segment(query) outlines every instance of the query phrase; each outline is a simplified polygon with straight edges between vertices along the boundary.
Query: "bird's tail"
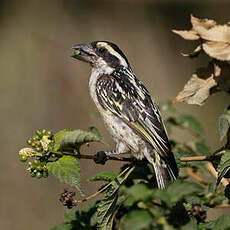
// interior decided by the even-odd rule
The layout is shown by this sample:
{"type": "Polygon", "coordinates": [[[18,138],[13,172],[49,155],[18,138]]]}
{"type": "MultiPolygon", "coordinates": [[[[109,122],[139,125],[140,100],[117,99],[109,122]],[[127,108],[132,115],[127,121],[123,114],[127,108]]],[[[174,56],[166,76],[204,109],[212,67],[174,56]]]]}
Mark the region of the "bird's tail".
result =
{"type": "Polygon", "coordinates": [[[158,188],[163,189],[164,189],[169,182],[171,182],[175,181],[178,176],[178,170],[176,162],[174,157],[172,153],[168,155],[170,155],[170,159],[163,159],[158,155],[160,154],[155,153],[155,157],[149,156],[147,158],[149,162],[153,165],[157,182],[158,188]]]}
{"type": "Polygon", "coordinates": [[[165,188],[168,183],[176,180],[176,176],[172,170],[170,166],[171,165],[165,164],[159,164],[158,162],[154,162],[153,165],[155,172],[155,174],[157,182],[158,188],[163,189],[165,188]]]}

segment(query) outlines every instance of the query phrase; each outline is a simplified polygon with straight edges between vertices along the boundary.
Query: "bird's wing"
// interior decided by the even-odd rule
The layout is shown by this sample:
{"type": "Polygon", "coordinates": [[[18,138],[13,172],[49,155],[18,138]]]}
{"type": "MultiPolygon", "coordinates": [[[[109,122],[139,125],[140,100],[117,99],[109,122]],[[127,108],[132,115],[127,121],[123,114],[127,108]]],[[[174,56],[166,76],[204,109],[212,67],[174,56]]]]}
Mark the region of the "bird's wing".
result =
{"type": "Polygon", "coordinates": [[[120,75],[102,76],[97,82],[96,92],[99,102],[104,109],[108,110],[119,117],[125,122],[145,140],[151,144],[163,158],[167,158],[171,156],[170,149],[170,145],[168,139],[161,117],[159,110],[153,102],[147,90],[144,86],[135,76],[127,78],[120,75]]]}

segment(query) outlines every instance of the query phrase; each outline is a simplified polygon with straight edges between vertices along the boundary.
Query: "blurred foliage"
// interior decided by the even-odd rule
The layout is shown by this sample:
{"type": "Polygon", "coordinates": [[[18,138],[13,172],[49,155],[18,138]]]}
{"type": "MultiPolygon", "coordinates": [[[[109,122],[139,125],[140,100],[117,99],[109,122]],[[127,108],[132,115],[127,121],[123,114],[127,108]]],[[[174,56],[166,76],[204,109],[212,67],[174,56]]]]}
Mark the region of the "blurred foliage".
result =
{"type": "MultiPolygon", "coordinates": [[[[105,197],[80,211],[73,209],[65,213],[65,222],[51,229],[53,230],[98,229],[104,230],[113,229],[192,229],[214,229],[209,226],[214,226],[224,218],[221,229],[227,229],[230,223],[230,219],[226,217],[220,217],[215,221],[207,222],[206,217],[206,211],[217,206],[229,203],[229,185],[225,188],[215,189],[212,179],[208,179],[210,174],[203,161],[197,162],[189,161],[185,162],[180,160],[182,156],[186,157],[202,155],[208,157],[212,156],[218,169],[219,177],[217,182],[217,186],[222,178],[226,176],[230,166],[229,150],[221,150],[221,152],[211,154],[209,149],[205,143],[205,134],[201,125],[197,119],[191,115],[179,113],[175,108],[171,102],[160,103],[161,110],[168,115],[165,121],[171,137],[176,126],[196,137],[195,141],[191,142],[179,142],[173,139],[170,139],[180,170],[180,176],[176,182],[171,184],[164,190],[159,190],[157,187],[155,177],[152,166],[146,162],[140,162],[136,161],[126,164],[122,167],[119,175],[109,172],[102,172],[87,180],[91,182],[96,181],[103,181],[104,183],[97,193],[78,201],[74,197],[75,193],[65,191],[62,195],[62,200],[63,205],[71,208],[102,193],[105,197]],[[205,179],[205,184],[201,183],[189,173],[188,168],[192,169],[193,173],[205,179]]],[[[20,159],[25,163],[24,157],[35,160],[28,164],[31,176],[41,171],[31,171],[31,165],[40,162],[45,170],[64,182],[76,188],[82,193],[80,182],[81,178],[80,165],[77,159],[87,156],[80,153],[79,146],[94,141],[104,141],[96,128],[91,128],[87,131],[81,130],[62,130],[55,134],[49,131],[43,130],[36,130],[36,136],[30,138],[28,141],[32,148],[26,148],[20,151],[20,159]],[[44,142],[45,139],[47,143],[40,144],[37,142],[44,142]],[[38,150],[42,145],[47,147],[38,150]]]]}

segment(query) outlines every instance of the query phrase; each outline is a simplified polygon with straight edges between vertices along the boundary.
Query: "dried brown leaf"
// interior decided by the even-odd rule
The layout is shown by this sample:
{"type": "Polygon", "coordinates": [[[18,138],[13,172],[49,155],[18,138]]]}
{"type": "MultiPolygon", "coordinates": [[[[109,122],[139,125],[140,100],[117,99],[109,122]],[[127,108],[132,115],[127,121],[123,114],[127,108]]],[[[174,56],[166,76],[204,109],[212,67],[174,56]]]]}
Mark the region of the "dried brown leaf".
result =
{"type": "Polygon", "coordinates": [[[182,56],[193,58],[193,57],[197,57],[200,53],[202,49],[202,46],[200,45],[198,46],[197,46],[195,50],[190,53],[185,54],[187,53],[182,53],[181,52],[182,56]]]}
{"type": "Polygon", "coordinates": [[[201,38],[208,41],[225,42],[229,43],[230,41],[230,26],[228,25],[217,25],[209,29],[205,29],[207,28],[201,26],[197,26],[196,29],[194,29],[201,38]]]}
{"type": "Polygon", "coordinates": [[[229,61],[230,59],[230,43],[223,42],[219,42],[208,41],[204,42],[202,46],[204,51],[210,56],[219,60],[225,61],[229,61]]]}
{"type": "Polygon", "coordinates": [[[216,82],[214,79],[214,67],[213,63],[209,63],[208,67],[198,69],[196,73],[192,75],[191,79],[188,81],[184,87],[184,89],[180,92],[179,93],[174,101],[174,103],[181,102],[188,104],[190,104],[203,105],[206,100],[210,94],[210,89],[218,84],[216,82]]]}
{"type": "Polygon", "coordinates": [[[217,82],[218,86],[217,85],[218,90],[220,90],[228,92],[230,91],[230,64],[227,62],[220,61],[216,61],[214,65],[214,80],[217,82]]]}
{"type": "MultiPolygon", "coordinates": [[[[173,30],[173,32],[179,35],[183,38],[187,40],[196,40],[201,39],[202,44],[202,48],[206,54],[216,59],[224,61],[229,61],[230,59],[230,27],[229,23],[222,25],[218,25],[214,20],[206,19],[199,19],[191,15],[191,17],[192,29],[188,31],[183,31],[173,30]]],[[[195,57],[197,54],[196,50],[190,54],[182,55],[184,56],[195,57]]],[[[199,49],[198,54],[200,51],[199,49]]]]}
{"type": "Polygon", "coordinates": [[[197,69],[196,73],[192,75],[191,79],[187,82],[183,89],[177,96],[174,101],[174,103],[181,102],[188,104],[190,104],[203,105],[206,100],[209,96],[211,94],[215,92],[217,92],[221,90],[229,92],[230,90],[230,65],[228,62],[222,61],[212,60],[207,67],[197,69]]]}
{"type": "Polygon", "coordinates": [[[203,28],[209,29],[216,25],[217,24],[214,20],[206,19],[199,19],[195,17],[192,14],[191,16],[191,22],[194,30],[197,30],[195,29],[199,26],[205,27],[203,28]]]}
{"type": "Polygon", "coordinates": [[[216,84],[215,80],[211,77],[205,80],[201,79],[195,74],[194,74],[184,87],[184,88],[178,95],[174,101],[174,103],[181,102],[188,104],[190,104],[203,105],[206,100],[210,94],[210,88],[211,88],[216,85],[216,84]]]}
{"type": "Polygon", "coordinates": [[[186,30],[173,30],[171,31],[179,35],[183,38],[187,40],[196,40],[200,39],[200,37],[197,33],[197,32],[193,30],[188,30],[190,31],[186,30]]]}

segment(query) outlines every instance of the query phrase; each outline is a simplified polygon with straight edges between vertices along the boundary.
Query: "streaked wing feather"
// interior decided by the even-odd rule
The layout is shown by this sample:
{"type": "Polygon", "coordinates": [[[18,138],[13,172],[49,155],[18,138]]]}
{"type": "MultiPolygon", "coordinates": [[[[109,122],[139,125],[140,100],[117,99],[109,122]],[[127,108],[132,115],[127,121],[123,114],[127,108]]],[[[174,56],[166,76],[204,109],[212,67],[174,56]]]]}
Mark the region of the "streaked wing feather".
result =
{"type": "Polygon", "coordinates": [[[140,81],[138,81],[136,77],[132,75],[132,78],[126,76],[127,73],[121,73],[117,74],[115,73],[111,76],[103,76],[98,80],[97,85],[97,94],[99,102],[103,107],[118,116],[122,119],[157,150],[157,151],[162,157],[167,158],[170,153],[170,147],[165,129],[158,109],[151,99],[151,98],[147,90],[140,81]]]}

